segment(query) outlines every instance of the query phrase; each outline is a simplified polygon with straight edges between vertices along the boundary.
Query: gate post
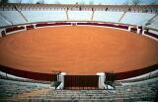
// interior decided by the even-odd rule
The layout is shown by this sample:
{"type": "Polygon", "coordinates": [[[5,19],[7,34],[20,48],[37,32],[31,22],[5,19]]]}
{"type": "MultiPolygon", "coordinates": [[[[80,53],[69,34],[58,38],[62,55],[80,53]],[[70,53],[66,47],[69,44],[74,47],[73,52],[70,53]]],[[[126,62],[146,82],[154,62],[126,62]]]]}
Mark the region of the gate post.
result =
{"type": "Polygon", "coordinates": [[[128,29],[128,31],[131,32],[132,25],[131,27],[129,24],[128,29]]]}
{"type": "Polygon", "coordinates": [[[62,82],[61,83],[61,84],[60,88],[63,89],[64,87],[64,76],[67,74],[65,72],[61,72],[59,75],[59,77],[58,81],[62,82]]]}
{"type": "Polygon", "coordinates": [[[105,87],[105,83],[104,85],[105,79],[105,73],[101,72],[96,74],[99,76],[98,85],[99,90],[100,89],[104,89],[105,87]]]}
{"type": "Polygon", "coordinates": [[[139,26],[135,27],[137,28],[137,34],[140,34],[141,28],[140,30],[139,26]]]}

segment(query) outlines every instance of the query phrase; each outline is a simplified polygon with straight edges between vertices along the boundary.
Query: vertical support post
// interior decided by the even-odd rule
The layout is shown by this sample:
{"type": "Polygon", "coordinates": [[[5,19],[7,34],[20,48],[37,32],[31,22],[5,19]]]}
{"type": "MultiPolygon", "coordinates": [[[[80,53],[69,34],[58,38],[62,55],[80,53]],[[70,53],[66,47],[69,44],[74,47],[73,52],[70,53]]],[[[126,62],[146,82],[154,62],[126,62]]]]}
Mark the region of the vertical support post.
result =
{"type": "Polygon", "coordinates": [[[145,33],[144,34],[145,30],[143,30],[142,33],[143,36],[145,33]]]}
{"type": "Polygon", "coordinates": [[[144,35],[146,31],[147,30],[143,28],[142,31],[142,35],[144,35]]]}
{"type": "Polygon", "coordinates": [[[140,30],[138,25],[137,27],[137,34],[140,34],[141,28],[140,30]]]}
{"type": "Polygon", "coordinates": [[[98,77],[99,75],[98,88],[100,89],[104,89],[105,87],[105,83],[104,85],[105,80],[106,76],[105,78],[105,73],[100,72],[102,73],[97,73],[98,77]]]}
{"type": "Polygon", "coordinates": [[[24,30],[27,30],[27,28],[25,24],[24,26],[24,30]]]}
{"type": "Polygon", "coordinates": [[[33,28],[36,29],[36,24],[33,24],[33,28]]]}
{"type": "Polygon", "coordinates": [[[131,30],[132,26],[128,26],[128,31],[131,32],[131,30]]]}
{"type": "Polygon", "coordinates": [[[92,10],[92,14],[90,20],[93,21],[95,11],[94,10],[93,8],[92,10]]]}
{"type": "Polygon", "coordinates": [[[67,7],[66,14],[67,21],[69,21],[68,9],[67,7]]]}
{"type": "Polygon", "coordinates": [[[58,81],[62,82],[61,83],[60,89],[63,89],[64,87],[64,76],[67,74],[65,72],[61,72],[59,75],[59,77],[58,81]]]}

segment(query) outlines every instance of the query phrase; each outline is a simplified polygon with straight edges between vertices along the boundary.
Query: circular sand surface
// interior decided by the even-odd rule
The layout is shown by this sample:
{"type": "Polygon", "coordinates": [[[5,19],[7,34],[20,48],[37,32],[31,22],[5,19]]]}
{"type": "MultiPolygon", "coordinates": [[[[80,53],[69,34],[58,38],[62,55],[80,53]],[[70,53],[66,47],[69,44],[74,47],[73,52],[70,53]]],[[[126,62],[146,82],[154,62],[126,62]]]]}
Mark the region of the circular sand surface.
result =
{"type": "Polygon", "coordinates": [[[95,74],[98,72],[124,72],[138,69],[146,67],[158,63],[158,42],[143,36],[128,32],[114,29],[97,27],[87,26],[64,26],[58,27],[46,28],[31,30],[10,35],[4,38],[0,39],[0,65],[8,66],[17,69],[28,71],[38,72],[45,73],[50,73],[53,71],[60,71],[65,72],[68,74],[83,74],[81,75],[95,74]]]}

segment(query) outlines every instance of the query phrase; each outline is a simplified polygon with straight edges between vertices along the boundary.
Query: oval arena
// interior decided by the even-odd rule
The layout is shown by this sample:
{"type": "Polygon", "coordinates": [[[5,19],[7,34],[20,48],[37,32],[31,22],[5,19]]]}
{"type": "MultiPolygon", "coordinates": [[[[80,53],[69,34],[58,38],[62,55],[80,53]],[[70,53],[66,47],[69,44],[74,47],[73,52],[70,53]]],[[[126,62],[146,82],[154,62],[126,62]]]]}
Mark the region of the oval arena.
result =
{"type": "Polygon", "coordinates": [[[98,72],[111,72],[115,73],[126,72],[134,70],[139,70],[144,68],[150,66],[157,64],[158,60],[158,52],[157,54],[158,47],[158,42],[148,38],[134,33],[121,30],[103,27],[91,26],[73,26],[69,26],[52,26],[54,27],[36,29],[23,32],[16,33],[12,35],[6,37],[0,40],[0,49],[5,49],[0,52],[0,64],[6,66],[19,70],[42,73],[47,73],[51,74],[53,71],[64,72],[71,75],[94,75],[98,72]]]}
{"type": "Polygon", "coordinates": [[[82,102],[93,101],[104,101],[108,102],[113,101],[129,102],[146,101],[152,102],[156,100],[158,89],[157,85],[158,79],[158,36],[157,21],[158,17],[157,12],[158,7],[153,5],[93,5],[71,4],[22,4],[4,4],[0,4],[0,85],[0,101],[8,102],[9,101],[28,102],[40,101],[61,102],[66,100],[66,102],[78,100],[82,102]]]}

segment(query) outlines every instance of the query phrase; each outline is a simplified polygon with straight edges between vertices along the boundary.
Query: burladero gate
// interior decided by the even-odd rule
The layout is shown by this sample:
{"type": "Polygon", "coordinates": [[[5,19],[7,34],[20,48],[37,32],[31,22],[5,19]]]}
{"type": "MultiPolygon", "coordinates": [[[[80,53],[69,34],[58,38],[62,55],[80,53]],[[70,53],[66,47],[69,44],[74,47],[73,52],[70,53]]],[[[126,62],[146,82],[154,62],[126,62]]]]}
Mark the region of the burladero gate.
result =
{"type": "Polygon", "coordinates": [[[53,82],[52,86],[56,89],[64,89],[68,90],[75,89],[75,90],[80,89],[78,90],[84,89],[82,90],[86,89],[84,90],[91,89],[105,89],[107,88],[107,84],[109,84],[109,85],[113,82],[115,78],[113,74],[105,73],[96,73],[96,75],[66,75],[66,73],[62,72],[61,73],[57,75],[57,81],[53,82]]]}

